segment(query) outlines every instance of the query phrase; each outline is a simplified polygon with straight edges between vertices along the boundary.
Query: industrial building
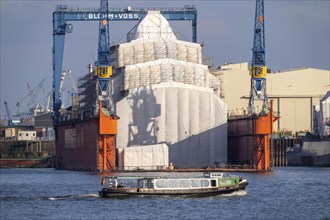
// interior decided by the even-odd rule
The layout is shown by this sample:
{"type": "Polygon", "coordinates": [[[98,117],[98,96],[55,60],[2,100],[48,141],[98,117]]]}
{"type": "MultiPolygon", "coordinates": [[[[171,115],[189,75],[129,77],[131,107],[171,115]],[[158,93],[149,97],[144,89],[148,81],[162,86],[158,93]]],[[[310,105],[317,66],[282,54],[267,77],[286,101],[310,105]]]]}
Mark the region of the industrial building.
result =
{"type": "MultiPolygon", "coordinates": [[[[284,70],[267,74],[267,92],[269,100],[273,100],[275,114],[281,117],[274,124],[274,131],[277,132],[286,130],[294,132],[305,131],[313,132],[317,129],[318,125],[315,121],[315,108],[320,105],[320,101],[330,89],[330,71],[312,68],[299,68],[301,69],[284,70]]],[[[250,93],[250,76],[247,62],[243,63],[231,64],[226,64],[211,72],[221,80],[220,92],[220,96],[224,99],[228,106],[228,115],[246,115],[248,111],[247,109],[250,93]]],[[[262,102],[255,107],[261,109],[262,102]]]]}

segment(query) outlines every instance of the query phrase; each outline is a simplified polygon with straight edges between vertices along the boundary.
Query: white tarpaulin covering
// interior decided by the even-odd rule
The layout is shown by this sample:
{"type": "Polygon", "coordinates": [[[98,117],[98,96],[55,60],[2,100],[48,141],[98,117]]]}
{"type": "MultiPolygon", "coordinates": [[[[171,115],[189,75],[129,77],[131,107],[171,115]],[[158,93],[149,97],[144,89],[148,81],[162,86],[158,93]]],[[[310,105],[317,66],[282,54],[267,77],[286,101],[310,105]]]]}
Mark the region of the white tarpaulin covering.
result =
{"type": "Polygon", "coordinates": [[[178,167],[200,167],[212,164],[216,162],[227,162],[227,109],[225,103],[216,96],[212,90],[204,87],[188,85],[174,82],[168,82],[130,90],[129,94],[124,98],[117,102],[117,114],[120,118],[118,124],[117,147],[128,147],[138,145],[148,145],[160,143],[166,143],[169,148],[169,161],[178,167]]]}
{"type": "Polygon", "coordinates": [[[154,144],[156,145],[140,146],[135,146],[127,148],[118,148],[118,156],[117,158],[119,166],[119,169],[130,170],[142,169],[147,170],[162,169],[166,169],[169,164],[168,152],[168,148],[166,144],[154,144]]]}
{"type": "Polygon", "coordinates": [[[158,38],[162,37],[170,39],[176,39],[171,27],[167,20],[162,16],[160,16],[160,11],[148,11],[148,13],[147,18],[145,18],[140,22],[135,30],[133,39],[138,40],[148,39],[153,38],[158,38]]]}
{"type": "Polygon", "coordinates": [[[145,18],[139,23],[133,36],[133,40],[128,43],[120,44],[119,49],[115,53],[118,61],[111,64],[117,67],[123,67],[129,65],[167,58],[171,59],[200,64],[202,64],[202,49],[200,44],[177,40],[167,20],[161,15],[159,11],[149,11],[145,18]]]}
{"type": "Polygon", "coordinates": [[[167,58],[200,64],[202,63],[201,47],[200,44],[192,43],[183,41],[168,39],[160,37],[147,40],[134,41],[120,45],[118,51],[118,61],[113,64],[117,67],[121,67],[138,63],[151,61],[159,59],[167,58]]]}
{"type": "Polygon", "coordinates": [[[125,70],[124,81],[124,85],[125,90],[139,87],[151,84],[157,84],[161,82],[167,82],[171,81],[180,82],[187,84],[196,85],[205,87],[209,87],[209,72],[207,66],[199,64],[191,63],[169,59],[163,59],[159,60],[153,61],[126,66],[125,70]]]}
{"type": "MultiPolygon", "coordinates": [[[[202,65],[201,45],[194,43],[186,42],[177,40],[167,20],[158,12],[149,12],[140,23],[131,42],[119,45],[112,56],[116,59],[115,66],[124,68],[117,68],[113,82],[115,86],[114,95],[116,106],[116,112],[119,117],[118,124],[117,147],[122,148],[131,148],[135,146],[144,146],[164,143],[168,146],[169,162],[178,167],[186,168],[201,167],[227,161],[227,109],[225,103],[215,94],[219,92],[220,81],[210,74],[206,65],[202,65]]],[[[123,162],[125,167],[139,161],[142,154],[132,148],[131,157],[123,162]]]]}

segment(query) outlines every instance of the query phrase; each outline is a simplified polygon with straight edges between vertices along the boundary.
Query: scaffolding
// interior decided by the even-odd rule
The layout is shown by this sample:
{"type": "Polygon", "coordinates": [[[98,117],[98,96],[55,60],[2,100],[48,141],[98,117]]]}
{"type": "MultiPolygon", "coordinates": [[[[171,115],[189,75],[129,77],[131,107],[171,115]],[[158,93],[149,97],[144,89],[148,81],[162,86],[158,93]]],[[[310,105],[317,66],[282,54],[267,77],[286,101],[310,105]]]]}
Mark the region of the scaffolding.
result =
{"type": "Polygon", "coordinates": [[[144,86],[167,82],[178,82],[186,84],[207,87],[213,89],[217,95],[220,95],[220,81],[209,72],[208,66],[202,64],[202,48],[200,44],[183,41],[178,40],[174,34],[167,20],[157,11],[150,11],[147,15],[135,28],[130,42],[113,47],[113,52],[111,57],[112,63],[116,70],[116,75],[121,75],[120,86],[120,90],[127,90],[144,86]]]}
{"type": "MultiPolygon", "coordinates": [[[[220,97],[220,80],[210,73],[207,65],[203,65],[202,52],[202,48],[200,44],[178,40],[172,30],[167,20],[161,15],[159,11],[149,11],[146,17],[140,21],[130,33],[129,42],[118,45],[111,46],[111,60],[114,70],[112,82],[112,91],[117,91],[124,92],[136,88],[168,82],[177,82],[189,85],[211,88],[218,97],[220,97]]],[[[79,87],[81,91],[80,94],[81,99],[80,104],[80,108],[83,114],[92,115],[97,112],[97,95],[96,77],[91,67],[89,73],[78,80],[79,87]]]]}

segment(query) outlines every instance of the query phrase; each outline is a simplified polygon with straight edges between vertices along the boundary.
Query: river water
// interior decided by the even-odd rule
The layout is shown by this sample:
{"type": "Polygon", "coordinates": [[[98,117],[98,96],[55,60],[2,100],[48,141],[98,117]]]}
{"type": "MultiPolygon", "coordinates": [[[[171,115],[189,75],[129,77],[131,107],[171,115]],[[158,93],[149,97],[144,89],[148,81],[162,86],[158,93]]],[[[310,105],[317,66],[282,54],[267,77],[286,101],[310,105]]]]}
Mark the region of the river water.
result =
{"type": "MultiPolygon", "coordinates": [[[[100,173],[67,171],[51,169],[0,169],[0,219],[107,219],[295,219],[318,219],[323,220],[330,219],[330,168],[283,167],[275,168],[273,172],[260,174],[252,173],[236,173],[250,181],[246,191],[235,192],[229,195],[201,198],[168,197],[150,196],[119,199],[100,198],[97,193],[101,188],[101,177],[100,173]]],[[[148,173],[144,175],[191,176],[201,176],[203,173],[148,173]]],[[[126,173],[114,175],[142,175],[137,173],[130,174],[126,173]]]]}

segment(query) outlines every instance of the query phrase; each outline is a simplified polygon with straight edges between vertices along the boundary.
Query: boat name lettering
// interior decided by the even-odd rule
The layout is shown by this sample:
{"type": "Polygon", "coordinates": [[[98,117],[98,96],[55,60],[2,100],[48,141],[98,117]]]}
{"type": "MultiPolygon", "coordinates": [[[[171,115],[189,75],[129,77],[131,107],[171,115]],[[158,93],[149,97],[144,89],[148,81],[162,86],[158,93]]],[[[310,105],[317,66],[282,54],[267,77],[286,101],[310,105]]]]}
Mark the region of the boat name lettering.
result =
{"type": "MultiPolygon", "coordinates": [[[[118,13],[120,14],[109,13],[108,15],[109,19],[138,19],[139,17],[137,13],[118,13]]],[[[106,19],[106,14],[94,13],[89,13],[88,16],[89,19],[106,19]]]]}

